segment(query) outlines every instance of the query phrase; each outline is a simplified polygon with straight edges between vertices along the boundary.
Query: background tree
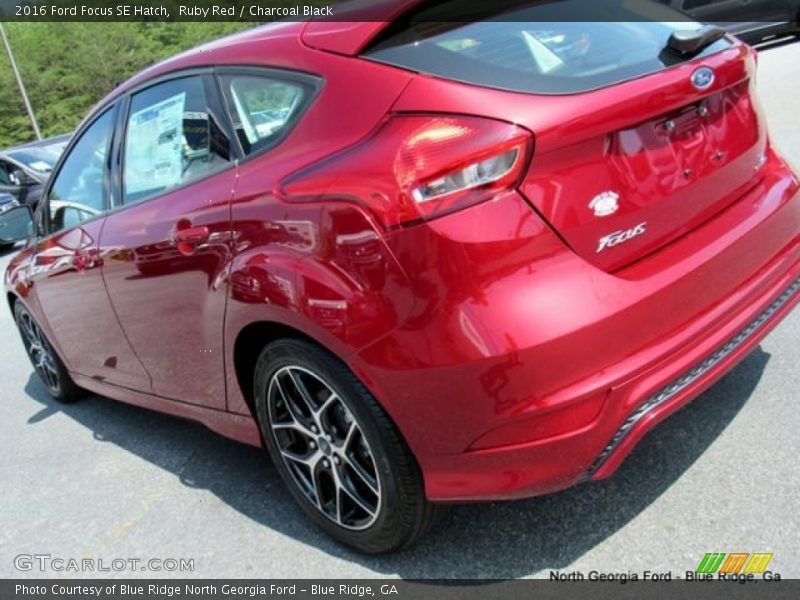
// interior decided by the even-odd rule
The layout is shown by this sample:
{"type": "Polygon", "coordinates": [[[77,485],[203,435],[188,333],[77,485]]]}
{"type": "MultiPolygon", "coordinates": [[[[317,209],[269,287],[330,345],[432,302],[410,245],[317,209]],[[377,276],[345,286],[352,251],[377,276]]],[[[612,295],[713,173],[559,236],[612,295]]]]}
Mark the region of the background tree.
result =
{"type": "MultiPolygon", "coordinates": [[[[205,42],[253,26],[249,23],[204,22],[158,23],[153,22],[121,23],[99,23],[72,22],[68,23],[7,23],[6,30],[43,135],[49,136],[72,131],[91,107],[117,86],[138,71],[167,57],[205,42]]],[[[3,51],[0,55],[0,148],[35,139],[27,116],[6,55],[3,51]]]]}

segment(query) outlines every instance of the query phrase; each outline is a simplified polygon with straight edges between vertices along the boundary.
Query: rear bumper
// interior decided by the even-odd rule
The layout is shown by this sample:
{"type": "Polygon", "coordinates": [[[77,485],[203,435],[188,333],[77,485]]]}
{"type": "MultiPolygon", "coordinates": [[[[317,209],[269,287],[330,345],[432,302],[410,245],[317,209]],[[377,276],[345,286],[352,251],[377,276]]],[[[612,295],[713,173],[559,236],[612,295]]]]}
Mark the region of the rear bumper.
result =
{"type": "Polygon", "coordinates": [[[451,501],[502,500],[528,497],[558,491],[583,481],[605,479],[613,474],[648,431],[687,404],[740,362],[800,301],[800,262],[795,268],[767,291],[761,300],[775,298],[764,307],[759,304],[756,312],[746,311],[716,332],[631,380],[609,389],[600,415],[585,427],[563,434],[531,442],[468,452],[458,455],[440,457],[433,462],[438,468],[426,474],[427,491],[432,500],[451,501]]]}
{"type": "Polygon", "coordinates": [[[610,476],[647,431],[691,400],[739,362],[800,300],[800,194],[798,182],[786,165],[773,154],[764,180],[724,213],[658,253],[617,274],[604,273],[546,241],[546,233],[519,222],[518,206],[508,199],[441,219],[410,239],[393,241],[393,252],[407,269],[411,252],[435,256],[429,267],[408,278],[425,282],[417,313],[407,324],[353,358],[351,364],[385,406],[403,432],[422,467],[428,497],[435,501],[464,501],[519,498],[553,492],[582,481],[610,476]],[[523,237],[524,252],[512,244],[523,237]],[[534,265],[528,252],[537,254],[534,265]]]}

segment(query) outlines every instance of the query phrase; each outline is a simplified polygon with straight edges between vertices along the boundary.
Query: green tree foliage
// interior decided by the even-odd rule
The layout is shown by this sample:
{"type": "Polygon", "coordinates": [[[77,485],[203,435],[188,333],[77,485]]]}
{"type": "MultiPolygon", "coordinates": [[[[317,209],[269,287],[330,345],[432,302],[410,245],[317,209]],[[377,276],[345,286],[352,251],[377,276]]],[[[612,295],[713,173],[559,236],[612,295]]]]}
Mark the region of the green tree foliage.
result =
{"type": "MultiPolygon", "coordinates": [[[[132,23],[41,22],[37,23],[6,23],[5,28],[43,135],[48,136],[72,131],[90,108],[118,85],[140,70],[165,58],[210,40],[253,26],[249,23],[212,22],[192,23],[132,23]]],[[[35,139],[5,52],[0,48],[0,148],[35,139]]]]}

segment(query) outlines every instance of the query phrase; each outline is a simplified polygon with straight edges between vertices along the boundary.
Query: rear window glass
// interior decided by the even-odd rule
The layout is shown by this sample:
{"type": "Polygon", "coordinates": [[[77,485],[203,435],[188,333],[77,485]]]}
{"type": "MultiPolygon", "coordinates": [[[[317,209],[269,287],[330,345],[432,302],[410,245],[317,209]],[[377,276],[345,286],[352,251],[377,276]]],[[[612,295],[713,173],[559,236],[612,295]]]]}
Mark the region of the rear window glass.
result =
{"type": "MultiPolygon", "coordinates": [[[[435,11],[422,11],[392,25],[364,54],[366,58],[428,74],[487,87],[542,94],[570,94],[593,90],[653,73],[686,60],[665,49],[671,34],[678,29],[695,29],[698,25],[668,8],[648,1],[623,0],[606,2],[593,1],[594,11],[587,15],[587,0],[560,0],[548,2],[515,2],[513,8],[503,9],[507,2],[499,2],[496,13],[483,14],[478,22],[436,22],[436,15],[459,14],[460,5],[465,15],[473,0],[452,0],[436,6],[435,11]],[[588,21],[571,21],[577,14],[588,21]],[[651,20],[655,17],[674,20],[651,20]],[[591,15],[598,20],[588,22],[591,15]]],[[[731,43],[722,38],[691,58],[712,54],[728,47],[731,43]]]]}

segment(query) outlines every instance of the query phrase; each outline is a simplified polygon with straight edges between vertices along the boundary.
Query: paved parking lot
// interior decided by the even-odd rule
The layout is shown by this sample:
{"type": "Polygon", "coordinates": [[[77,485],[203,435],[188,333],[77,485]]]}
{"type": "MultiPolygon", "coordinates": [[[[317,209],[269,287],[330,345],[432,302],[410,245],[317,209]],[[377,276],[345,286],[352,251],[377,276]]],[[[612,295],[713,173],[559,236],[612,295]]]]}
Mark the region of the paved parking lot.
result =
{"type": "MultiPolygon", "coordinates": [[[[397,555],[374,558],[351,553],[319,534],[293,504],[262,451],[228,441],[194,424],[94,396],[68,408],[55,405],[32,373],[7,309],[0,309],[0,420],[2,501],[0,536],[0,576],[42,576],[38,571],[18,572],[13,565],[16,555],[41,553],[66,558],[194,559],[194,577],[543,577],[552,569],[625,572],[693,570],[706,552],[774,552],[771,568],[786,577],[800,577],[800,528],[797,521],[800,492],[800,396],[800,310],[774,331],[750,357],[706,394],[647,437],[613,479],[544,498],[512,503],[457,507],[418,547],[397,555]]],[[[800,122],[796,84],[800,79],[800,42],[762,52],[759,85],[777,145],[800,166],[800,122]]],[[[116,576],[160,576],[156,573],[123,571],[116,576]]],[[[8,252],[0,260],[3,270],[9,259],[8,252]]]]}

